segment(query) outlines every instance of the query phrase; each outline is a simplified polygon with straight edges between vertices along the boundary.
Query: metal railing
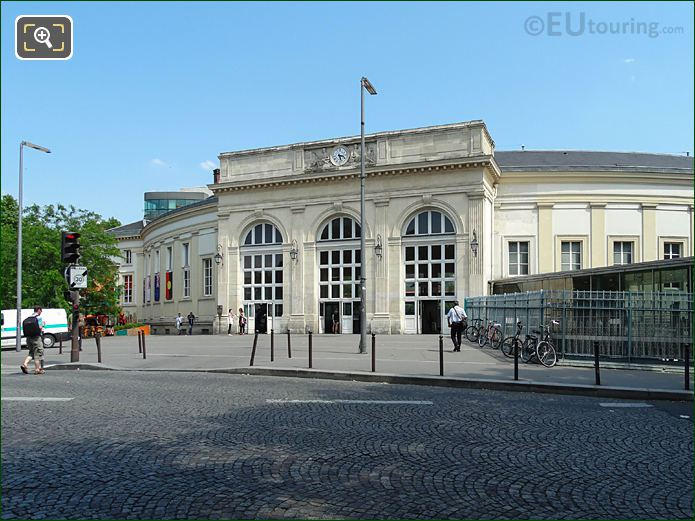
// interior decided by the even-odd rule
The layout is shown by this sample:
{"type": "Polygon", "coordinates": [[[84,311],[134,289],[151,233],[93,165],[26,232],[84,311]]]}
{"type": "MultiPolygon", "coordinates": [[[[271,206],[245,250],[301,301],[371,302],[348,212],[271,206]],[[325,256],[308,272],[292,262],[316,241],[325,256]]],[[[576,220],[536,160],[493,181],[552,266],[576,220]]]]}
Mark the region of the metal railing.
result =
{"type": "Polygon", "coordinates": [[[693,309],[693,293],[676,292],[627,292],[542,290],[530,292],[466,298],[465,307],[469,319],[478,318],[499,322],[504,328],[504,337],[514,335],[516,322],[520,320],[524,325],[524,332],[556,319],[561,323],[551,330],[560,357],[593,357],[593,343],[599,341],[601,356],[627,362],[652,361],[664,362],[682,360],[684,347],[692,343],[693,309]]]}

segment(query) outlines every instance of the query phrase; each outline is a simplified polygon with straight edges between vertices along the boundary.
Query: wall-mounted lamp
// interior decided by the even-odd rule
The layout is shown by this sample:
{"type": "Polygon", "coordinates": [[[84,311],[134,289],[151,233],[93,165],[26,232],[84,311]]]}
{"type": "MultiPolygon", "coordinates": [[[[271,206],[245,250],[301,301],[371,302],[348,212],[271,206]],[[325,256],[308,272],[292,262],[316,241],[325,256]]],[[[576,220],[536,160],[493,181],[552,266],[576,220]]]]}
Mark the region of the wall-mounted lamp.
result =
{"type": "Polygon", "coordinates": [[[291,250],[290,250],[289,254],[292,261],[296,261],[298,257],[298,249],[296,240],[293,239],[292,244],[291,250]]]}
{"type": "Polygon", "coordinates": [[[374,248],[375,254],[379,260],[380,259],[381,259],[383,255],[383,251],[382,240],[380,235],[377,235],[376,243],[374,248]]]}
{"type": "Polygon", "coordinates": [[[220,266],[223,260],[223,256],[221,252],[222,248],[222,246],[218,244],[217,247],[217,252],[214,257],[214,260],[217,265],[220,266]]]}
{"type": "Polygon", "coordinates": [[[473,237],[470,243],[470,246],[474,257],[477,257],[477,255],[479,244],[477,238],[476,232],[477,231],[473,230],[473,237]]]}

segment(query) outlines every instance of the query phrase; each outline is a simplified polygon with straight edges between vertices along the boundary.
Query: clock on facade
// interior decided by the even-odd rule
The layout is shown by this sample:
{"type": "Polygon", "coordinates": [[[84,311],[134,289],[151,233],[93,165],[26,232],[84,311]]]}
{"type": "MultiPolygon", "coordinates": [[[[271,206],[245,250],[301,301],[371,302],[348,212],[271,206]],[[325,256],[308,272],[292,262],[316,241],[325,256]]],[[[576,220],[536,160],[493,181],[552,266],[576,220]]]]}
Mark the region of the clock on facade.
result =
{"type": "Polygon", "coordinates": [[[346,164],[349,158],[349,152],[345,146],[338,146],[333,149],[330,155],[330,159],[332,163],[336,166],[342,166],[346,164]]]}

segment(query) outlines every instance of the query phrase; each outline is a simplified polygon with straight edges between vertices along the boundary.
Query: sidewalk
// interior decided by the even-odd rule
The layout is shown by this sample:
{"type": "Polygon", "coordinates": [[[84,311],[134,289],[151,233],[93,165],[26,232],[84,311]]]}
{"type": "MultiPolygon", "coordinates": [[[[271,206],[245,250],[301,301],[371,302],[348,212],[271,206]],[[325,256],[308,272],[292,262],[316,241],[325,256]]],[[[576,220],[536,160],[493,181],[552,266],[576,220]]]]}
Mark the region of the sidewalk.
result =
{"type": "MultiPolygon", "coordinates": [[[[147,360],[138,353],[137,337],[129,336],[106,337],[102,339],[102,362],[109,367],[129,369],[202,370],[249,367],[253,335],[165,336],[146,336],[147,360]]],[[[407,376],[439,376],[438,335],[407,336],[403,335],[376,336],[376,372],[407,376]]],[[[498,350],[480,349],[464,341],[461,353],[452,353],[450,340],[444,337],[444,376],[449,378],[513,380],[513,360],[505,358],[498,350]]],[[[371,345],[367,346],[369,354],[358,355],[359,335],[313,335],[313,368],[318,370],[363,373],[371,373],[371,345]]],[[[274,362],[270,362],[270,335],[260,335],[254,365],[260,367],[308,369],[308,335],[293,334],[291,338],[292,358],[288,359],[287,334],[274,336],[274,362]]],[[[684,390],[684,377],[682,373],[601,368],[601,386],[677,390],[684,390]]],[[[557,366],[548,368],[519,361],[519,381],[550,384],[594,386],[595,368],[557,366]]],[[[26,352],[3,351],[1,357],[3,374],[17,372],[26,352]]],[[[64,344],[62,356],[55,347],[46,351],[45,366],[70,362],[69,344],[64,344]]],[[[97,363],[95,339],[84,339],[80,362],[97,363]]],[[[695,378],[691,378],[691,391],[695,378]]]]}

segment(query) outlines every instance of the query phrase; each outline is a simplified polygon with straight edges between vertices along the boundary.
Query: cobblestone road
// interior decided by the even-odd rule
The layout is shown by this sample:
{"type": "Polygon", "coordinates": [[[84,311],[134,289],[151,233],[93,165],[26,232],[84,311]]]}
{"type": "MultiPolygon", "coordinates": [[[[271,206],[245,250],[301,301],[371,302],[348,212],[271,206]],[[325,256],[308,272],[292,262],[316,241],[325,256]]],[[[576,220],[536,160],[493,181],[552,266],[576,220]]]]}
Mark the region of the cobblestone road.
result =
{"type": "Polygon", "coordinates": [[[393,519],[422,518],[584,518],[693,518],[693,425],[691,404],[655,403],[643,408],[604,407],[600,403],[620,401],[579,397],[244,376],[180,373],[53,372],[42,376],[4,375],[2,379],[2,518],[172,519],[177,518],[364,518],[393,519]],[[68,402],[7,401],[19,397],[73,398],[68,402]],[[426,403],[384,403],[407,400],[426,403]]]}

